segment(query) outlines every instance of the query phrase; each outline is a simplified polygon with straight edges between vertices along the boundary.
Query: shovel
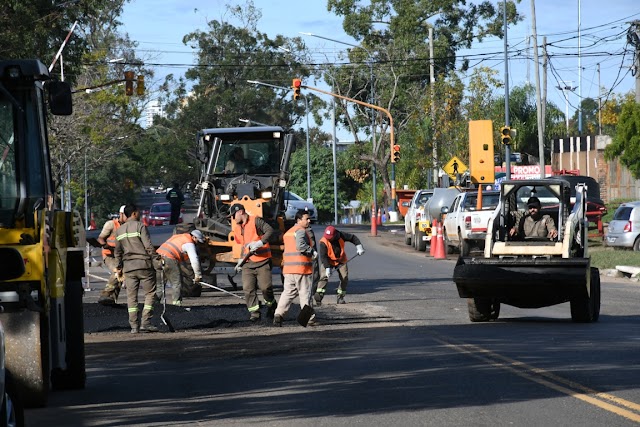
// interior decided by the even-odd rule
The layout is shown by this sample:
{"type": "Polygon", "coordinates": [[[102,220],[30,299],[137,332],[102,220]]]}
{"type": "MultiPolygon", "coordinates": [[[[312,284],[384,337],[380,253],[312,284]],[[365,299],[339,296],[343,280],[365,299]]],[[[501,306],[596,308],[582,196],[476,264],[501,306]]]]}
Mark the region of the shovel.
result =
{"type": "MultiPolygon", "coordinates": [[[[310,290],[310,294],[308,304],[303,307],[302,308],[297,318],[298,323],[305,328],[307,326],[309,321],[314,313],[314,309],[312,307],[312,300],[314,292],[314,286],[312,286],[310,290]]],[[[359,255],[357,254],[350,259],[344,264],[346,264],[359,255]]]]}
{"type": "Polygon", "coordinates": [[[168,318],[167,318],[165,314],[166,312],[166,281],[164,275],[164,270],[162,270],[161,277],[162,277],[163,287],[163,309],[162,313],[160,317],[163,324],[167,326],[170,332],[175,332],[175,329],[168,318]]]}

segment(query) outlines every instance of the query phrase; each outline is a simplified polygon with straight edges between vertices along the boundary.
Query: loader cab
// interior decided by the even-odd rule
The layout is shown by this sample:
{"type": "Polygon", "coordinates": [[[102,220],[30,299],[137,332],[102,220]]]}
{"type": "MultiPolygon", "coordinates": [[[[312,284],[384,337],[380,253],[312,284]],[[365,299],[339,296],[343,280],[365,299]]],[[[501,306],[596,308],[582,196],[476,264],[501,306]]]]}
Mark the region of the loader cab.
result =
{"type": "MultiPolygon", "coordinates": [[[[498,222],[498,241],[505,241],[522,240],[521,238],[510,236],[509,232],[513,227],[517,228],[528,214],[527,202],[530,197],[536,197],[540,200],[541,206],[540,214],[551,216],[558,231],[556,241],[562,239],[564,225],[570,213],[570,191],[569,186],[565,181],[557,180],[529,180],[527,181],[510,181],[504,182],[501,188],[501,203],[498,216],[494,219],[498,222]]],[[[536,239],[540,241],[549,239],[536,239]]],[[[533,238],[529,240],[537,240],[533,238]]]]}

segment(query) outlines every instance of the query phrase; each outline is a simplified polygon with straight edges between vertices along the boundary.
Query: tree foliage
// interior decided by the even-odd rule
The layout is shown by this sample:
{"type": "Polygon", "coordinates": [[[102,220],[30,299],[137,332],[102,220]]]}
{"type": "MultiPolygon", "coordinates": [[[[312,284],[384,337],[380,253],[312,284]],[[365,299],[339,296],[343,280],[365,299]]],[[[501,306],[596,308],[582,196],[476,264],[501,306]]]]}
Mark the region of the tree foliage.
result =
{"type": "Polygon", "coordinates": [[[635,179],[640,179],[640,104],[635,103],[633,99],[623,104],[621,113],[618,120],[618,124],[616,133],[611,144],[605,148],[605,157],[609,160],[619,157],[620,162],[628,168],[635,179]]]}

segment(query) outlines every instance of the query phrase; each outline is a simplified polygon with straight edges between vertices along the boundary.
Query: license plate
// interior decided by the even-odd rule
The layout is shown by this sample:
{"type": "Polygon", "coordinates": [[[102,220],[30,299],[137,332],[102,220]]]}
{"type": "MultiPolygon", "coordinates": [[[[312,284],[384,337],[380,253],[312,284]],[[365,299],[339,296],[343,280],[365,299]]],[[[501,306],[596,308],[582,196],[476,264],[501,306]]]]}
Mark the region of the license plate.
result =
{"type": "Polygon", "coordinates": [[[616,241],[616,237],[607,237],[608,244],[609,243],[614,243],[616,241]]]}
{"type": "Polygon", "coordinates": [[[168,221],[163,221],[163,225],[169,225],[169,222],[171,221],[166,220],[168,221]]]}

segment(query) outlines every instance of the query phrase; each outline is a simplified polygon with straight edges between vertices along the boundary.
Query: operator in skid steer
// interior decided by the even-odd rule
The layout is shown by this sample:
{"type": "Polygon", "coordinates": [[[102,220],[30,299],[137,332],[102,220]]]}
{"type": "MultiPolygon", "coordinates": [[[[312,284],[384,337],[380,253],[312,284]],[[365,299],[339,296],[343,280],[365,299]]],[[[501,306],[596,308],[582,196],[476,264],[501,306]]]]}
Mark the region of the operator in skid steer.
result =
{"type": "Polygon", "coordinates": [[[534,196],[528,199],[527,204],[528,211],[525,215],[521,217],[517,225],[511,228],[509,232],[510,236],[520,239],[531,238],[542,238],[555,239],[558,235],[554,220],[548,215],[544,215],[540,212],[542,208],[540,200],[534,196]]]}

